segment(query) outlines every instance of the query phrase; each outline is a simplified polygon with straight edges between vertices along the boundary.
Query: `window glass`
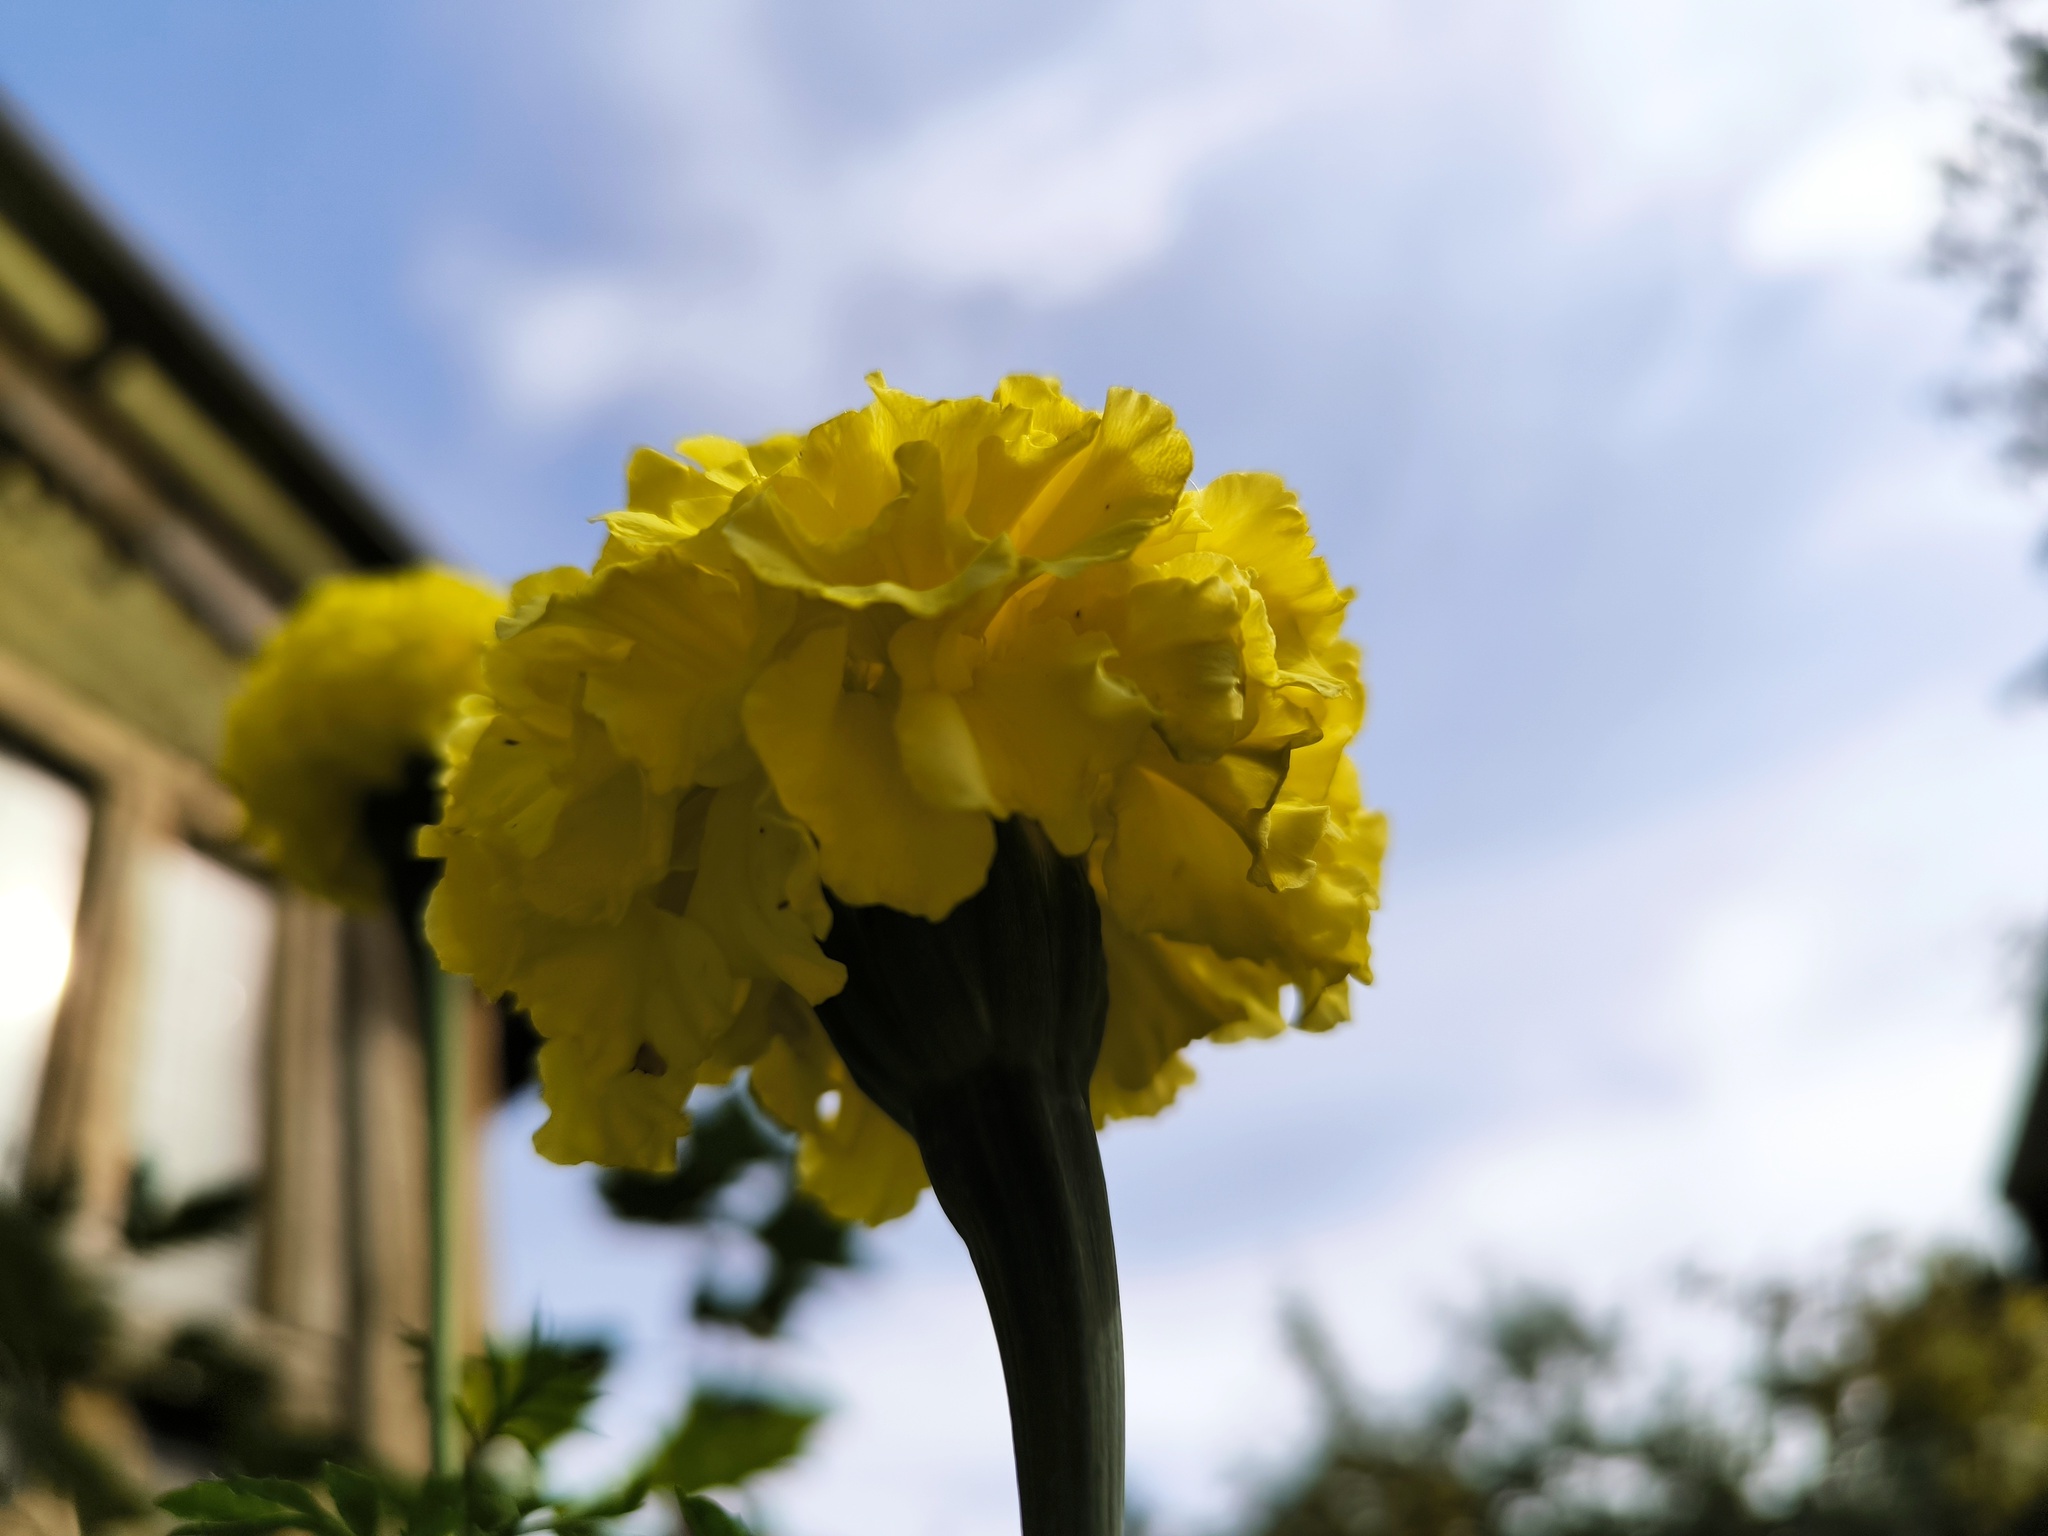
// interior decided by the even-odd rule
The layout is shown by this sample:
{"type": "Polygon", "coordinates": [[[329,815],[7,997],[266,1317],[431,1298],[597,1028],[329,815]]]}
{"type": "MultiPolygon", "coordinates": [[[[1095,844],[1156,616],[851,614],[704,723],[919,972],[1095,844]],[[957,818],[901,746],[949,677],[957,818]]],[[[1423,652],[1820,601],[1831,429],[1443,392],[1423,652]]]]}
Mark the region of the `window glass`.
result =
{"type": "MultiPolygon", "coordinates": [[[[263,1051],[277,923],[276,901],[269,887],[185,845],[156,849],[145,871],[141,987],[136,1025],[131,1131],[132,1153],[160,1199],[171,1204],[259,1177],[263,1154],[263,1051]]],[[[207,1310],[248,1300],[252,1278],[253,1235],[244,1230],[233,1237],[173,1248],[150,1257],[133,1278],[143,1300],[178,1310],[207,1310]]]]}
{"type": "Polygon", "coordinates": [[[73,940],[91,825],[91,807],[87,796],[72,783],[16,757],[0,752],[0,1186],[12,1187],[18,1182],[32,1127],[52,1027],[71,964],[73,940]]]}

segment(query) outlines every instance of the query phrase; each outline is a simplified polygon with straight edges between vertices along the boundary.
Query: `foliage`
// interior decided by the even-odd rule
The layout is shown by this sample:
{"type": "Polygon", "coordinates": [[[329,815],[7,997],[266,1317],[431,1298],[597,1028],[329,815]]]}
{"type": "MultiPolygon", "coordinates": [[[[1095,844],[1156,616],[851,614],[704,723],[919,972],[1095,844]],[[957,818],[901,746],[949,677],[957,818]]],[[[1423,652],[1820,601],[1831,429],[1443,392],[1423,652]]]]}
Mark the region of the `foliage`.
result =
{"type": "MultiPolygon", "coordinates": [[[[537,1328],[515,1348],[495,1345],[465,1363],[458,1405],[470,1452],[462,1478],[449,1486],[407,1482],[370,1467],[348,1437],[291,1428],[270,1366],[220,1326],[194,1322],[142,1356],[121,1345],[119,1319],[98,1279],[67,1255],[62,1237],[71,1202],[61,1189],[24,1201],[0,1200],[0,1503],[20,1486],[46,1486],[74,1499],[87,1529],[145,1514],[148,1502],[128,1474],[67,1423],[66,1404],[81,1390],[108,1392],[126,1405],[155,1442],[222,1475],[174,1494],[166,1507],[190,1528],[228,1536],[291,1528],[323,1536],[366,1536],[373,1531],[443,1536],[460,1528],[491,1536],[550,1530],[592,1536],[658,1494],[678,1500],[689,1531],[724,1536],[745,1528],[702,1494],[738,1484],[797,1455],[820,1413],[762,1392],[700,1387],[677,1422],[622,1484],[589,1501],[548,1500],[535,1487],[535,1460],[583,1422],[611,1360],[604,1346],[546,1338],[537,1328]]],[[[767,1258],[761,1283],[750,1292],[700,1285],[693,1309],[698,1318],[770,1338],[821,1268],[852,1263],[850,1233],[792,1188],[789,1139],[773,1134],[739,1096],[728,1096],[702,1115],[672,1176],[608,1176],[604,1194],[622,1219],[701,1229],[759,1244],[767,1258]],[[758,1221],[734,1215],[725,1196],[737,1181],[765,1171],[781,1181],[782,1198],[758,1221]]],[[[172,1203],[145,1165],[134,1174],[121,1230],[129,1251],[142,1254],[233,1234],[250,1215],[254,1193],[243,1186],[215,1188],[172,1203]]]]}
{"type": "Polygon", "coordinates": [[[1909,1286],[1886,1285],[1870,1263],[1827,1285],[1761,1285],[1728,1296],[1749,1331],[1754,1355],[1733,1402],[1712,1401],[1670,1386],[1648,1393],[1616,1330],[1557,1295],[1530,1290],[1505,1299],[1469,1326],[1448,1379],[1406,1414],[1366,1412],[1313,1319],[1295,1316],[1294,1346],[1320,1389],[1326,1420],[1324,1442],[1302,1474],[1274,1493],[1246,1528],[1258,1536],[1449,1536],[1621,1536],[2018,1536],[2048,1528],[2048,1287],[2001,1271],[1980,1258],[1949,1254],[1927,1259],[1909,1286]]]}
{"type": "Polygon", "coordinates": [[[249,1181],[237,1181],[209,1188],[173,1204],[159,1188],[152,1164],[144,1161],[132,1170],[123,1227],[123,1241],[132,1253],[148,1253],[172,1246],[230,1235],[241,1228],[255,1211],[256,1189],[249,1181]]]}
{"type": "Polygon", "coordinates": [[[707,1490],[732,1488],[795,1457],[819,1416],[818,1410],[754,1392],[700,1389],[674,1431],[655,1447],[632,1476],[593,1498],[576,1500],[546,1494],[539,1484],[540,1457],[561,1438],[579,1428],[610,1360],[604,1347],[546,1339],[537,1328],[517,1350],[494,1346],[465,1364],[460,1403],[467,1448],[459,1477],[410,1481],[369,1468],[329,1462],[315,1480],[230,1476],[178,1489],[158,1502],[180,1522],[170,1536],[251,1536],[292,1529],[314,1536],[530,1536],[601,1536],[614,1522],[641,1509],[656,1492],[674,1498],[692,1536],[746,1536],[743,1524],[701,1495],[707,1490]]]}
{"type": "Polygon", "coordinates": [[[326,1460],[353,1454],[353,1440],[343,1432],[298,1426],[285,1411],[278,1379],[266,1361],[219,1326],[201,1322],[180,1327],[154,1356],[123,1371],[120,1389],[153,1439],[210,1469],[271,1476],[313,1475],[326,1460]]]}
{"type": "Polygon", "coordinates": [[[643,1476],[650,1485],[673,1488],[684,1494],[739,1484],[755,1471],[783,1463],[797,1454],[820,1415],[815,1409],[716,1390],[698,1390],[680,1424],[650,1460],[643,1476]]]}
{"type": "Polygon", "coordinates": [[[850,1229],[792,1184],[788,1139],[773,1132],[750,1106],[746,1094],[726,1094],[698,1117],[673,1173],[658,1176],[613,1169],[602,1176],[601,1191],[614,1216],[630,1222],[692,1227],[725,1236],[740,1236],[759,1247],[766,1259],[763,1276],[752,1290],[737,1290],[729,1284],[707,1281],[697,1285],[691,1313],[700,1322],[735,1326],[763,1339],[779,1333],[792,1307],[825,1268],[845,1268],[854,1262],[850,1229]],[[732,1214],[723,1196],[738,1182],[762,1169],[774,1172],[784,1193],[767,1215],[752,1223],[732,1214]]]}
{"type": "Polygon", "coordinates": [[[63,1414],[70,1390],[101,1375],[114,1334],[113,1313],[103,1291],[64,1252],[61,1241],[62,1201],[0,1201],[0,1356],[0,1501],[26,1486],[46,1486],[73,1498],[86,1525],[142,1511],[140,1494],[106,1456],[72,1431],[63,1414]]]}
{"type": "Polygon", "coordinates": [[[508,1351],[489,1345],[484,1354],[465,1363],[456,1410],[473,1444],[484,1444],[501,1436],[514,1440],[535,1456],[576,1426],[599,1393],[599,1382],[609,1363],[609,1351],[597,1344],[562,1344],[544,1338],[536,1324],[523,1350],[508,1351]]]}
{"type": "MultiPolygon", "coordinates": [[[[797,1456],[821,1414],[817,1408],[758,1391],[700,1385],[677,1422],[619,1484],[585,1500],[545,1493],[539,1472],[549,1448],[582,1425],[612,1360],[602,1344],[550,1338],[536,1325],[518,1346],[493,1344],[464,1364],[456,1406],[468,1449],[459,1478],[416,1482],[390,1476],[345,1455],[293,1470],[290,1483],[266,1476],[230,1476],[177,1491],[162,1502],[188,1536],[248,1536],[295,1528],[320,1536],[531,1536],[540,1532],[597,1536],[659,1495],[675,1501],[686,1530],[696,1536],[746,1536],[743,1524],[703,1495],[740,1484],[797,1456]]],[[[759,1288],[741,1296],[705,1284],[696,1293],[694,1316],[770,1338],[821,1267],[852,1262],[849,1232],[793,1189],[790,1138],[775,1134],[736,1093],[720,1099],[699,1117],[671,1175],[606,1174],[602,1188],[609,1206],[623,1220],[688,1228],[760,1244],[768,1260],[759,1288]],[[778,1179],[782,1197],[767,1216],[753,1222],[731,1212],[728,1194],[736,1183],[757,1173],[778,1179]]]]}
{"type": "Polygon", "coordinates": [[[2010,418],[2008,457],[2029,474],[2048,469],[2048,311],[2044,311],[2042,252],[2048,240],[2048,35],[2029,0],[1968,0],[1984,12],[2008,53],[2004,90],[1981,109],[1963,153],[1943,167],[1946,211],[1933,240],[1932,257],[1936,270],[1973,284],[1980,292],[1980,316],[1990,331],[2012,344],[2006,375],[1961,393],[1962,405],[2002,407],[2010,418]]]}
{"type": "MultiPolygon", "coordinates": [[[[159,1348],[140,1353],[122,1341],[118,1317],[100,1280],[69,1255],[64,1236],[72,1205],[70,1189],[59,1187],[0,1202],[0,1500],[19,1487],[44,1487],[72,1498],[87,1529],[144,1513],[148,1505],[132,1476],[74,1424],[79,1409],[94,1398],[132,1412],[151,1436],[206,1465],[236,1472],[292,1474],[316,1469],[324,1457],[347,1452],[344,1437],[298,1432],[277,1414],[277,1386],[266,1364],[222,1330],[200,1324],[181,1329],[159,1348]]],[[[174,1204],[163,1197],[146,1165],[135,1173],[120,1231],[131,1252],[145,1254],[230,1234],[244,1222],[253,1201],[246,1187],[221,1187],[174,1204]]]]}

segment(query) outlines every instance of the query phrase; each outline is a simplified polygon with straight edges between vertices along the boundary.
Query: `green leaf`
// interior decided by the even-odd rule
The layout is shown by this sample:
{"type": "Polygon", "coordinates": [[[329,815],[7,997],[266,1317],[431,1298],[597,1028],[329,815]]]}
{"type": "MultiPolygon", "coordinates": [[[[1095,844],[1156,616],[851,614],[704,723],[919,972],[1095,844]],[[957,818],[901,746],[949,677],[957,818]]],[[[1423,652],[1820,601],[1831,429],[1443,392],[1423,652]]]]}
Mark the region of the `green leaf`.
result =
{"type": "Polygon", "coordinates": [[[407,1514],[406,1536],[449,1536],[461,1526],[465,1512],[465,1492],[461,1480],[456,1478],[429,1478],[421,1487],[407,1514]]]}
{"type": "Polygon", "coordinates": [[[788,1154],[784,1141],[773,1135],[744,1092],[729,1092],[699,1116],[681,1148],[675,1170],[663,1176],[617,1170],[606,1173],[601,1182],[601,1193],[615,1216],[625,1221],[688,1226],[706,1220],[716,1196],[758,1161],[786,1161],[788,1154]]]}
{"type": "MultiPolygon", "coordinates": [[[[581,1522],[614,1519],[635,1512],[644,1504],[649,1492],[649,1480],[642,1476],[590,1501],[563,1507],[565,1519],[581,1522]]],[[[565,1525],[558,1523],[556,1529],[566,1529],[565,1525]]]]}
{"type": "Polygon", "coordinates": [[[747,1528],[737,1518],[709,1499],[699,1496],[686,1496],[681,1501],[684,1523],[689,1536],[748,1536],[747,1528]]]}
{"type": "Polygon", "coordinates": [[[272,1531],[289,1527],[306,1530],[317,1536],[351,1536],[345,1527],[322,1505],[310,1489],[285,1479],[236,1477],[199,1483],[167,1493],[158,1500],[159,1507],[182,1519],[181,1530],[216,1533],[272,1531]]]}
{"type": "Polygon", "coordinates": [[[323,1479],[342,1522],[356,1536],[377,1536],[380,1522],[381,1498],[379,1487],[375,1480],[362,1472],[330,1461],[322,1469],[323,1479]]]}
{"type": "Polygon", "coordinates": [[[257,1205],[256,1187],[249,1181],[236,1181],[207,1188],[174,1205],[159,1188],[152,1164],[139,1162],[131,1172],[128,1203],[123,1222],[123,1237],[127,1246],[138,1254],[230,1235],[246,1225],[257,1205]]]}
{"type": "Polygon", "coordinates": [[[822,1415],[819,1410],[770,1399],[709,1389],[698,1389],[679,1428],[655,1454],[643,1476],[649,1482],[688,1494],[711,1488],[733,1486],[798,1454],[809,1431],[822,1415]]]}
{"type": "Polygon", "coordinates": [[[518,1499],[504,1488],[497,1486],[486,1476],[471,1479],[468,1505],[469,1523],[475,1530],[486,1533],[511,1531],[519,1522],[523,1513],[518,1499]]]}
{"type": "Polygon", "coordinates": [[[580,1426],[584,1411],[598,1395],[600,1380],[610,1362],[609,1351],[594,1343],[568,1344],[543,1338],[537,1323],[524,1350],[505,1351],[494,1346],[465,1362],[458,1405],[473,1440],[479,1446],[501,1435],[515,1439],[535,1455],[556,1440],[580,1426]]]}

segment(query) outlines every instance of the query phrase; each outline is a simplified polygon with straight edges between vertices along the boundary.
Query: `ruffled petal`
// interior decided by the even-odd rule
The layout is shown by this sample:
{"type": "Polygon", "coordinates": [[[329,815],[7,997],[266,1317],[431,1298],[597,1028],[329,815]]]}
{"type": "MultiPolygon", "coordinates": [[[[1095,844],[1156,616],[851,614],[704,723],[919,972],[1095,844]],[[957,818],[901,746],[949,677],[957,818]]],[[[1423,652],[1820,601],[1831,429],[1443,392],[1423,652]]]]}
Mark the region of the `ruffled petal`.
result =
{"type": "MultiPolygon", "coordinates": [[[[1310,883],[1280,893],[1260,888],[1246,877],[1243,843],[1234,831],[1187,790],[1150,767],[1137,766],[1121,777],[1111,806],[1114,829],[1103,863],[1104,887],[1117,920],[1133,931],[1205,946],[1223,957],[1276,965],[1303,991],[1313,992],[1366,964],[1365,927],[1370,902],[1354,881],[1343,879],[1335,847],[1310,883]]],[[[1326,847],[1338,835],[1333,823],[1323,837],[1326,847]]]]}
{"type": "Polygon", "coordinates": [[[986,814],[937,806],[917,792],[901,761],[889,709],[877,694],[848,687],[848,632],[836,627],[817,631],[762,672],[743,704],[746,731],[783,804],[817,838],[821,878],[841,899],[856,905],[886,904],[937,922],[981,886],[994,851],[993,829],[986,814]]]}
{"type": "Polygon", "coordinates": [[[1193,450],[1174,422],[1172,410],[1150,397],[1127,389],[1110,389],[1102,417],[1086,449],[1074,455],[1039,489],[1008,529],[1021,554],[1051,568],[1125,557],[1171,514],[1193,465],[1193,450]]]}
{"type": "MultiPolygon", "coordinates": [[[[673,1163],[673,1138],[660,1162],[652,1162],[644,1140],[650,1105],[666,1102],[679,1117],[699,1068],[732,1023],[740,992],[711,934],[689,919],[661,911],[643,898],[620,923],[532,925],[513,992],[544,1039],[573,1047],[556,1055],[574,1070],[574,1100],[547,1099],[558,1126],[535,1140],[538,1148],[559,1162],[555,1149],[601,1146],[615,1151],[622,1136],[633,1142],[638,1160],[621,1166],[666,1166],[673,1163]]],[[[589,1160],[607,1161],[613,1152],[581,1154],[589,1160]]]]}
{"type": "Polygon", "coordinates": [[[616,1041],[596,1034],[543,1041],[537,1061],[542,1096],[551,1114],[533,1136],[535,1150],[557,1164],[593,1163],[663,1174],[676,1166],[676,1145],[691,1124],[681,1105],[689,1087],[638,1071],[616,1041]]]}
{"type": "Polygon", "coordinates": [[[787,984],[811,1004],[838,993],[845,983],[845,968],[825,955],[818,943],[830,931],[831,915],[818,874],[817,851],[807,833],[786,815],[764,776],[759,775],[711,794],[687,899],[686,913],[710,933],[738,976],[787,984]]]}
{"type": "Polygon", "coordinates": [[[680,788],[702,779],[706,768],[730,757],[742,740],[739,705],[750,677],[788,626],[794,606],[779,593],[764,592],[742,574],[708,569],[675,548],[609,570],[560,614],[565,623],[582,624],[626,641],[628,647],[592,665],[584,688],[583,707],[604,723],[620,753],[642,766],[656,791],[680,788]]]}
{"type": "Polygon", "coordinates": [[[859,1091],[813,1015],[805,1008],[800,1015],[784,1015],[784,1026],[750,1073],[750,1088],[766,1112],[799,1136],[797,1171],[800,1186],[837,1219],[877,1225],[909,1212],[929,1182],[915,1141],[859,1091]]]}
{"type": "Polygon", "coordinates": [[[503,596],[442,570],[425,570],[329,577],[315,584],[254,659],[227,711],[219,770],[247,813],[245,835],[296,885],[351,907],[374,908],[385,900],[384,873],[360,834],[364,797],[399,784],[409,759],[433,753],[456,718],[458,701],[482,685],[481,657],[506,606],[503,596]]]}
{"type": "Polygon", "coordinates": [[[958,695],[960,711],[977,747],[991,793],[1006,813],[1036,818],[1060,851],[1072,857],[1084,853],[1095,839],[1096,815],[1112,775],[1135,755],[1154,718],[1153,710],[1134,688],[1105,672],[1111,643],[1101,634],[1077,635],[1064,618],[1040,612],[990,630],[987,655],[970,688],[958,695]]]}
{"type": "Polygon", "coordinates": [[[1103,1045],[1091,1083],[1091,1103],[1099,1126],[1105,1119],[1158,1113],[1194,1078],[1194,1071],[1179,1054],[1193,1040],[1229,1030],[1233,1038],[1279,1033],[1285,1025],[1278,1012],[1279,974],[1253,962],[1223,959],[1200,947],[1129,931],[1106,909],[1103,915],[1103,939],[1110,980],[1110,1003],[1103,1045]]]}

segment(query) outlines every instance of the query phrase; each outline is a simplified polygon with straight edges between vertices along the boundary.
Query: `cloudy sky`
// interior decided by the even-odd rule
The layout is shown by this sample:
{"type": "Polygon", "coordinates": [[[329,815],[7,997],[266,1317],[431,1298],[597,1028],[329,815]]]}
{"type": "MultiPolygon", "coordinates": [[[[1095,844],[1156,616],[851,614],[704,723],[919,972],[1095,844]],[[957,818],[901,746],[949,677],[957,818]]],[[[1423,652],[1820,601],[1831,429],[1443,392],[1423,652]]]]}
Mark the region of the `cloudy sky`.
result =
{"type": "MultiPolygon", "coordinates": [[[[2048,721],[2000,692],[2048,633],[2029,505],[1994,469],[1986,429],[1941,418],[1936,399],[1972,358],[1965,300],[1920,274],[1935,173],[1994,68],[1977,20],[1940,0],[1040,0],[1035,4],[234,3],[132,3],[119,10],[0,4],[0,82],[103,202],[439,551],[498,576],[588,555],[631,443],[799,426],[858,400],[868,368],[921,392],[979,392],[1013,369],[1051,370],[1084,395],[1129,382],[1173,403],[1197,447],[1198,473],[1275,468],[1302,487],[1369,654],[1375,708],[1359,757],[1395,828],[1375,986],[1341,1035],[1220,1049],[1171,1115],[1106,1137],[1130,1332],[1132,1492],[1168,1532],[1209,1530],[1302,1440],[1308,1404],[1278,1342],[1282,1298],[1310,1297],[1368,1382],[1392,1392],[1428,1371],[1441,1308],[1522,1273],[1647,1306],[1687,1260],[1744,1273],[1825,1263],[1859,1232],[1998,1237],[1991,1191],[2027,1056],[2020,947],[2048,904],[2048,721]]],[[[789,1536],[1002,1532],[1015,1522],[999,1372],[966,1259],[931,1207],[873,1238],[868,1270],[814,1303],[781,1370],[839,1404],[815,1456],[762,1495],[789,1536]]],[[[593,1212],[587,1175],[538,1167],[517,1106],[492,1141],[501,1314],[609,1327],[636,1346],[628,1381],[577,1464],[614,1460],[681,1388],[684,1257],[664,1234],[619,1234],[593,1212]]]]}

